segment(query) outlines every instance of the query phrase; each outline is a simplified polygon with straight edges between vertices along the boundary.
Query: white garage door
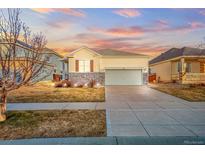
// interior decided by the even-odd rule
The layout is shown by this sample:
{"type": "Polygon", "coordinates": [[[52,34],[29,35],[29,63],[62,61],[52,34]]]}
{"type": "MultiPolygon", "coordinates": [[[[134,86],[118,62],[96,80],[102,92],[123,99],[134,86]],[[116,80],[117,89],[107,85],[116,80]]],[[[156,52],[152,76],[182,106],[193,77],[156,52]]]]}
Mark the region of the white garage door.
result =
{"type": "Polygon", "coordinates": [[[107,69],[105,72],[105,85],[142,85],[142,71],[138,69],[127,70],[111,69],[107,69]]]}

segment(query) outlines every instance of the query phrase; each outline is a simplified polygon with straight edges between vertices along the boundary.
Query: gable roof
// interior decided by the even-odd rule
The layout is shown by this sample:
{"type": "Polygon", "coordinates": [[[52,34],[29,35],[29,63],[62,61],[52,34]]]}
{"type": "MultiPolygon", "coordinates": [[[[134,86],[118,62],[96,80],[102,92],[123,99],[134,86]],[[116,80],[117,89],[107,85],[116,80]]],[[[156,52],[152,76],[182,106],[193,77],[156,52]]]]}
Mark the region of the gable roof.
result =
{"type": "Polygon", "coordinates": [[[102,55],[105,56],[148,56],[146,55],[140,54],[128,52],[119,50],[111,49],[101,49],[103,50],[98,50],[97,52],[102,55]]]}
{"type": "Polygon", "coordinates": [[[100,54],[96,51],[85,46],[83,46],[65,55],[65,57],[67,57],[71,56],[75,53],[83,49],[86,49],[90,51],[91,53],[96,54],[100,56],[100,54]]]}
{"type": "Polygon", "coordinates": [[[45,50],[44,48],[45,53],[50,54],[54,54],[59,57],[61,58],[65,57],[61,55],[53,50],[46,47],[45,50]]]}
{"type": "MultiPolygon", "coordinates": [[[[22,48],[24,48],[28,50],[33,51],[32,47],[26,43],[20,40],[17,40],[16,45],[22,48]]],[[[63,58],[63,56],[53,50],[46,47],[44,49],[44,53],[47,54],[54,54],[59,57],[62,58],[63,58]]],[[[8,44],[8,42],[2,42],[2,40],[0,40],[0,45],[1,43],[4,44],[8,44]]]]}
{"type": "Polygon", "coordinates": [[[82,49],[86,49],[93,53],[98,55],[101,56],[138,56],[149,57],[149,56],[141,54],[134,53],[118,50],[112,49],[108,49],[94,50],[89,48],[85,46],[82,47],[77,49],[67,54],[65,57],[69,57],[71,56],[75,53],[81,50],[82,49]]]}
{"type": "Polygon", "coordinates": [[[183,56],[205,56],[205,49],[192,48],[188,47],[184,47],[180,49],[178,48],[172,48],[167,51],[156,57],[150,61],[149,60],[149,64],[152,64],[160,62],[174,58],[180,57],[183,56]]]}

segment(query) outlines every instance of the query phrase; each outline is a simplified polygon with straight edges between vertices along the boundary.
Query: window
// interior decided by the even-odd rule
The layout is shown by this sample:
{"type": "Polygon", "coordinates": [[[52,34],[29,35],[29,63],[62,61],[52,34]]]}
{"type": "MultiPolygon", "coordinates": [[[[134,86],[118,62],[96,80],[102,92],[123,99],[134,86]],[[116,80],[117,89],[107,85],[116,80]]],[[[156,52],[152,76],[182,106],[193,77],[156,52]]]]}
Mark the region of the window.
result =
{"type": "Polygon", "coordinates": [[[189,73],[191,72],[191,63],[187,63],[186,66],[186,72],[189,73]]]}
{"type": "Polygon", "coordinates": [[[79,72],[90,72],[90,61],[88,60],[79,60],[79,72]]]}
{"type": "Polygon", "coordinates": [[[65,68],[65,64],[66,63],[62,62],[62,69],[64,72],[65,68]]]}

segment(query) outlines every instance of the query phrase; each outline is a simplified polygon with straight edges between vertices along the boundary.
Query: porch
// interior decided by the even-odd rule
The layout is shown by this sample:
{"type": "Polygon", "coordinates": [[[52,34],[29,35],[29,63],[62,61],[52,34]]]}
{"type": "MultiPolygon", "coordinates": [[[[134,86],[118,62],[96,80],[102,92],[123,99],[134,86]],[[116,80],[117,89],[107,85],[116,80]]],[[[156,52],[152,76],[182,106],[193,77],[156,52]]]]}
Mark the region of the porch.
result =
{"type": "Polygon", "coordinates": [[[181,58],[177,60],[172,61],[171,68],[171,78],[172,82],[177,82],[183,84],[200,84],[204,83],[205,85],[205,58],[191,57],[187,57],[189,58],[181,58]]]}

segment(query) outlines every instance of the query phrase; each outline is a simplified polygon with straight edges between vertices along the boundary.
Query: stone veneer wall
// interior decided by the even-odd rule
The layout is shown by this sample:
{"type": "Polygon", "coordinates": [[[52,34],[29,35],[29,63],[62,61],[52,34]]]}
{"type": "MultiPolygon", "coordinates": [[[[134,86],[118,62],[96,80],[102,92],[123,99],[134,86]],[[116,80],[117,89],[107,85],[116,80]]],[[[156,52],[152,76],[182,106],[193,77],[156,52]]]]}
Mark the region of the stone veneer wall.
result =
{"type": "Polygon", "coordinates": [[[96,80],[94,81],[98,82],[103,85],[105,84],[105,73],[103,72],[92,72],[88,73],[70,73],[68,74],[69,80],[76,82],[89,82],[91,80],[96,80]]]}
{"type": "MultiPolygon", "coordinates": [[[[93,79],[94,80],[98,82],[103,85],[105,85],[105,73],[103,72],[91,72],[89,73],[69,73],[68,76],[71,81],[78,82],[88,82],[93,79]]],[[[147,84],[148,80],[147,82],[148,78],[148,73],[143,73],[143,84],[147,84]]]]}

